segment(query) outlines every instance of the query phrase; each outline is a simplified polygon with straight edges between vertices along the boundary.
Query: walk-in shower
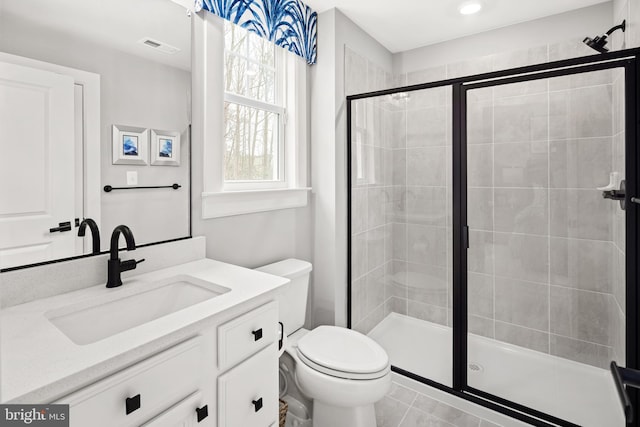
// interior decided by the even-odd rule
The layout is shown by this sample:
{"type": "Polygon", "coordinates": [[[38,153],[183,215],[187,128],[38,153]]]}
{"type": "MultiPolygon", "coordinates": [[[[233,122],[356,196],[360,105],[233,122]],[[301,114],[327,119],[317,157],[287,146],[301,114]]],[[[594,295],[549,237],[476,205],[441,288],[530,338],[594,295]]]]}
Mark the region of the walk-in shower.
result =
{"type": "Polygon", "coordinates": [[[610,362],[638,369],[638,326],[636,280],[637,256],[637,204],[630,199],[638,195],[637,104],[639,49],[583,57],[351,96],[347,97],[349,190],[349,326],[371,336],[388,351],[395,371],[533,424],[596,427],[624,427],[624,415],[608,367],[610,362]],[[623,179],[626,184],[626,210],[621,208],[619,187],[623,179]]]}

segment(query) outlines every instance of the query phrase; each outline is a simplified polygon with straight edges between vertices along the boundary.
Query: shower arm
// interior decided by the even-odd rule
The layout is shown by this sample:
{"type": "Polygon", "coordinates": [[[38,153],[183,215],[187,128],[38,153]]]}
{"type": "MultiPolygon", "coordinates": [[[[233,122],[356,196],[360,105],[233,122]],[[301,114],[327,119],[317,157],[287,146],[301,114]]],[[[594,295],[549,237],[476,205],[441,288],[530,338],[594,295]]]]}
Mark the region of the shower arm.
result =
{"type": "Polygon", "coordinates": [[[626,28],[626,20],[622,20],[624,21],[622,23],[611,28],[611,29],[606,32],[606,36],[610,36],[611,34],[621,28],[622,32],[625,32],[626,28]]]}

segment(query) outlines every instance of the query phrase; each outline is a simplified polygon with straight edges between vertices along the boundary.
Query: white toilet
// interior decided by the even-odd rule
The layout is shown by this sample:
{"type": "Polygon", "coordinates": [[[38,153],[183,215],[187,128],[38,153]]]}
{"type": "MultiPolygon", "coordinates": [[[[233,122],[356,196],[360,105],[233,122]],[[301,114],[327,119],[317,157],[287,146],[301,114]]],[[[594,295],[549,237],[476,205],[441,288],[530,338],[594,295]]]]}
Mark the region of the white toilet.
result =
{"type": "Polygon", "coordinates": [[[391,375],[389,358],[384,349],[367,336],[349,329],[332,326],[321,326],[311,331],[303,329],[305,319],[309,277],[312,267],[310,263],[294,259],[289,259],[262,267],[256,270],[290,279],[290,283],[284,287],[278,298],[280,313],[280,322],[284,324],[285,338],[285,350],[295,361],[295,380],[301,392],[313,400],[313,427],[376,427],[374,403],[383,398],[391,387],[391,375]]]}

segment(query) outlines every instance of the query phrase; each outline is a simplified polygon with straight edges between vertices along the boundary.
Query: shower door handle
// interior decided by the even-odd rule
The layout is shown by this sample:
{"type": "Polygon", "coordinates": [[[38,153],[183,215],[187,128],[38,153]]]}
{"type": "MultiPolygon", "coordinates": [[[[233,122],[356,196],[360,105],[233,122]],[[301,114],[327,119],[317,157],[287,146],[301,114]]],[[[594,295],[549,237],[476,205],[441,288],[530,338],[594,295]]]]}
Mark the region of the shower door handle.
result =
{"type": "Polygon", "coordinates": [[[463,226],[462,235],[463,243],[463,247],[467,249],[471,248],[470,247],[469,240],[469,227],[467,226],[463,226]]]}
{"type": "Polygon", "coordinates": [[[616,388],[624,411],[626,422],[629,423],[633,422],[634,416],[634,409],[628,394],[626,386],[630,386],[636,388],[640,388],[640,371],[634,369],[619,367],[615,361],[611,361],[610,367],[616,388]]]}

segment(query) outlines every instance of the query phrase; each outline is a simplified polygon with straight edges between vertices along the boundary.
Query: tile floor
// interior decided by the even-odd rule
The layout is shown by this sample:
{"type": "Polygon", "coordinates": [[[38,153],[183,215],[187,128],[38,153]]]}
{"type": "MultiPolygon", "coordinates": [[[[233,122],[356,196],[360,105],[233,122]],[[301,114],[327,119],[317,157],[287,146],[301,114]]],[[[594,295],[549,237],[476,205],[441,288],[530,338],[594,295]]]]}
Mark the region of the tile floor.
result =
{"type": "Polygon", "coordinates": [[[390,392],[380,401],[375,406],[377,422],[377,427],[500,427],[498,424],[485,420],[439,401],[404,386],[394,381],[390,392]]]}

